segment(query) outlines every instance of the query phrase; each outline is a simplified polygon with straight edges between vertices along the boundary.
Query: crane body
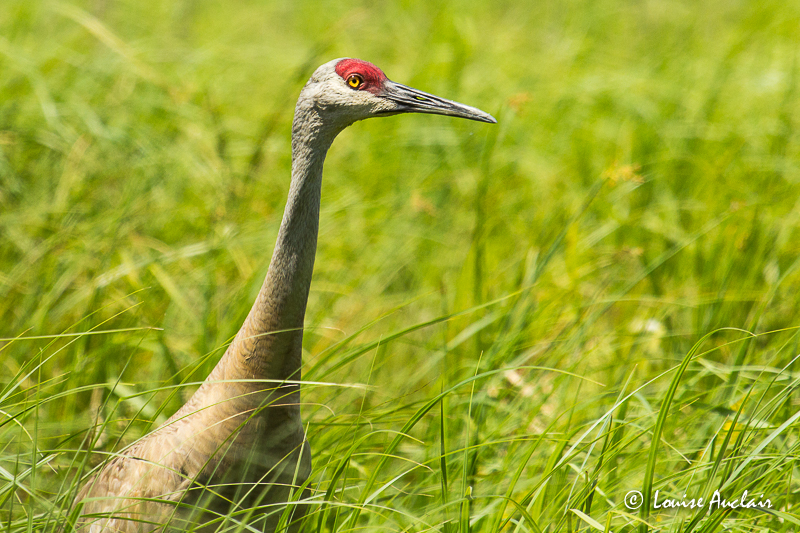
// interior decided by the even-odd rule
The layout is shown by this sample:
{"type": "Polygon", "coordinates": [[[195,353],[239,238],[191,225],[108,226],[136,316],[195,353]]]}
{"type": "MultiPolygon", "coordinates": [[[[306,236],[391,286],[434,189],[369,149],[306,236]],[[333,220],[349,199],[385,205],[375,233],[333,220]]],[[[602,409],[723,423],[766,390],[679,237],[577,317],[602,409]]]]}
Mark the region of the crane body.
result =
{"type": "MultiPolygon", "coordinates": [[[[218,364],[190,399],[167,422],[105,463],[86,483],[75,499],[80,508],[76,530],[82,533],[142,533],[172,531],[212,532],[239,521],[261,531],[274,531],[286,502],[299,490],[311,473],[311,455],[300,416],[300,389],[303,324],[316,253],[323,164],[328,150],[337,134],[356,121],[372,117],[414,112],[448,115],[491,123],[496,120],[482,111],[391,82],[375,65],[356,59],[337,59],[319,67],[304,87],[297,102],[292,129],[292,171],[289,195],[270,265],[264,283],[244,323],[218,364]]],[[[302,515],[302,505],[295,506],[295,518],[302,515]]]]}

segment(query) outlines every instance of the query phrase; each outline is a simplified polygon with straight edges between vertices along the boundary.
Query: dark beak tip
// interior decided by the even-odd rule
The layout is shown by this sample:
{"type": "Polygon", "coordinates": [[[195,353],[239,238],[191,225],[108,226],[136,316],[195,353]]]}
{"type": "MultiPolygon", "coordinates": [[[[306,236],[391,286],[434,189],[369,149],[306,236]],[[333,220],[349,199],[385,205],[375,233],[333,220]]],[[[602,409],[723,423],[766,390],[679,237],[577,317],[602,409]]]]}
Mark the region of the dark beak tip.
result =
{"type": "Polygon", "coordinates": [[[461,118],[466,118],[484,123],[493,124],[497,124],[497,120],[491,115],[482,111],[482,114],[477,116],[473,115],[474,116],[465,116],[461,118]]]}

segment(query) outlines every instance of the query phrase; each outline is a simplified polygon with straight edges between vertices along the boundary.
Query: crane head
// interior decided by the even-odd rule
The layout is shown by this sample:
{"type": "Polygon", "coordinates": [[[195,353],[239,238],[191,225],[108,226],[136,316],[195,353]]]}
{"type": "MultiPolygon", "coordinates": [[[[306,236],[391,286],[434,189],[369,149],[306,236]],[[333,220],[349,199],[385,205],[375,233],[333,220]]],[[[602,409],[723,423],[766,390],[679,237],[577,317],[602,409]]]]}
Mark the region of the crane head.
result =
{"type": "Polygon", "coordinates": [[[422,113],[446,115],[489,123],[497,123],[492,116],[476,108],[423,92],[389,80],[382,70],[368,62],[357,59],[345,58],[331,61],[319,67],[304,88],[298,106],[304,103],[313,105],[325,119],[342,128],[346,127],[356,121],[378,116],[386,116],[404,113],[422,113]]]}

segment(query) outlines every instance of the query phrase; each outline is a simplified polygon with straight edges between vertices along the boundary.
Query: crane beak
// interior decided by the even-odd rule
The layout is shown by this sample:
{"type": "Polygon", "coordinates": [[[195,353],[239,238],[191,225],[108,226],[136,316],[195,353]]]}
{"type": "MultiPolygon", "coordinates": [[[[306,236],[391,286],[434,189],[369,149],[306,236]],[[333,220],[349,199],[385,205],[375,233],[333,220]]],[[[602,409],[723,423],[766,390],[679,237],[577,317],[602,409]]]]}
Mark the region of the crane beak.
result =
{"type": "Polygon", "coordinates": [[[490,115],[476,108],[432,95],[386,79],[383,85],[383,89],[379,96],[391,101],[397,106],[394,110],[388,111],[384,114],[411,113],[426,113],[458,117],[488,123],[497,123],[496,119],[490,115]]]}

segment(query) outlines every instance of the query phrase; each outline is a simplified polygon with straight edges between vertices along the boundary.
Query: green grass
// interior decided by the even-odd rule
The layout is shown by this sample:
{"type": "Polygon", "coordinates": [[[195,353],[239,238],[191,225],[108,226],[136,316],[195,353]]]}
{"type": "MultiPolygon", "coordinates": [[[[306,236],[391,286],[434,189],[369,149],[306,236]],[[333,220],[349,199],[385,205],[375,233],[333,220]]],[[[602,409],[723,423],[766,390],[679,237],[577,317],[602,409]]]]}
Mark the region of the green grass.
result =
{"type": "Polygon", "coordinates": [[[397,81],[482,108],[499,118],[497,127],[425,115],[360,122],[338,137],[326,162],[318,255],[306,321],[304,380],[304,414],[314,458],[312,506],[305,530],[438,532],[643,531],[800,531],[800,362],[800,202],[799,3],[631,1],[393,3],[77,1],[4,0],[0,5],[0,338],[0,532],[50,531],[65,519],[79,480],[108,453],[120,450],[174,412],[210,370],[241,323],[265,275],[288,188],[290,120],[298,90],[317,65],[341,55],[373,60],[397,81]],[[765,495],[772,510],[652,509],[653,498],[710,498],[716,488],[726,497],[765,495]],[[625,507],[623,498],[634,489],[651,502],[636,511],[625,507]]]}

